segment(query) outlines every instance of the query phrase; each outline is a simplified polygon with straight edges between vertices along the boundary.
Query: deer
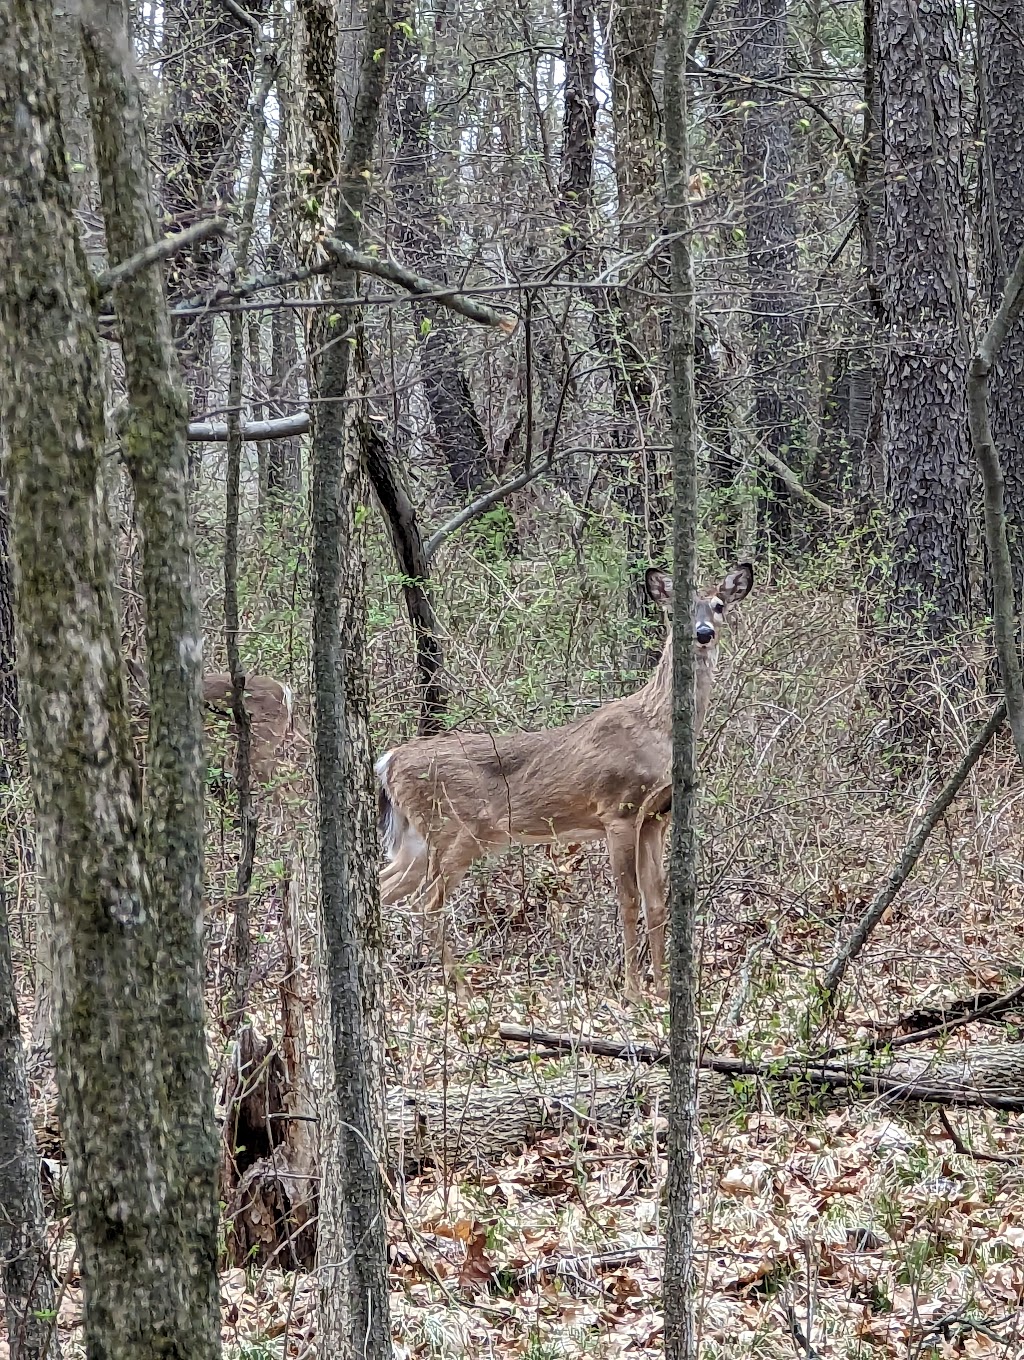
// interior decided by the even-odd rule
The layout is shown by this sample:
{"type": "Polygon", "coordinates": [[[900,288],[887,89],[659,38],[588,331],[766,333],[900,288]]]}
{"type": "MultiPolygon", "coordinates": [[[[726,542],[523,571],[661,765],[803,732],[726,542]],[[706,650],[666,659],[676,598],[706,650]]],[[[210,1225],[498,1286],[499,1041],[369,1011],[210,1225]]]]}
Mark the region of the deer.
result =
{"type": "MultiPolygon", "coordinates": [[[[251,721],[250,762],[257,779],[268,780],[274,772],[279,750],[294,723],[293,696],[290,687],[268,676],[246,675],[242,699],[251,721]]],[[[219,716],[232,719],[232,681],[229,673],[212,673],[202,677],[202,695],[204,707],[219,716]]]]}
{"type": "MultiPolygon", "coordinates": [[[[423,916],[428,934],[440,948],[443,973],[451,979],[454,961],[443,927],[444,905],[476,860],[514,845],[546,845],[605,840],[619,905],[624,948],[624,989],[627,1000],[641,999],[639,917],[643,914],[656,994],[663,994],[667,897],[664,852],[671,783],[672,627],[657,666],[644,687],[562,727],[504,734],[453,732],[416,738],[383,753],[374,765],[379,787],[379,828],[386,861],[379,880],[381,902],[386,908],[404,899],[423,916]]],[[[700,733],[711,699],[721,625],[731,607],[750,594],[755,578],[750,562],[734,564],[718,584],[697,593],[692,612],[692,642],[695,660],[695,729],[700,733]]],[[[648,597],[671,614],[673,581],[667,573],[651,567],[644,578],[648,597]]]]}

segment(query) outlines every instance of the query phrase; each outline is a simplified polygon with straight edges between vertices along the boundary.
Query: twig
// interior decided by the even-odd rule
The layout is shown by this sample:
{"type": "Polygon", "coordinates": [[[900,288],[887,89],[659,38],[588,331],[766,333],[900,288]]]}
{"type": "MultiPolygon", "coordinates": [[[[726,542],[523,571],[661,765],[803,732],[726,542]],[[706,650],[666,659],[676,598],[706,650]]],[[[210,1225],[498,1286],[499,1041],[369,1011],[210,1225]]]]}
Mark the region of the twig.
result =
{"type": "Polygon", "coordinates": [[[263,32],[262,27],[256,18],[242,7],[237,0],[221,0],[221,2],[228,11],[241,22],[249,27],[259,42],[263,40],[263,32]]]}
{"type": "Polygon", "coordinates": [[[996,707],[983,727],[976,736],[956,771],[926,811],[896,866],[888,876],[849,937],[836,954],[826,974],[821,990],[821,997],[826,1005],[830,1004],[851,962],[859,955],[872,931],[914,869],[928,839],[939,820],[952,803],[972,770],[988,747],[1006,717],[1006,704],[1004,699],[996,707]]]}
{"type": "Polygon", "coordinates": [[[953,1144],[955,1150],[958,1154],[968,1156],[978,1161],[991,1162],[1016,1166],[1020,1164],[1020,1159],[1011,1155],[979,1152],[965,1144],[959,1134],[953,1126],[945,1110],[940,1108],[938,1112],[940,1121],[947,1136],[953,1144]]]}
{"type": "Polygon", "coordinates": [[[552,1277],[585,1281],[589,1282],[589,1274],[602,1269],[614,1269],[643,1262],[646,1252],[661,1250],[654,1246],[646,1248],[636,1247],[589,1254],[542,1259],[522,1268],[514,1273],[510,1282],[516,1290],[528,1288],[537,1284],[543,1279],[552,1277]]]}
{"type": "Polygon", "coordinates": [[[499,313],[490,307],[463,294],[417,274],[391,259],[381,259],[357,250],[336,237],[325,237],[320,244],[344,267],[386,279],[414,295],[424,297],[480,323],[495,327],[510,335],[517,326],[516,318],[499,313]]]}
{"type": "Polygon", "coordinates": [[[132,279],[144,270],[169,259],[200,241],[225,232],[229,225],[228,218],[214,216],[202,219],[180,232],[165,236],[123,262],[99,274],[94,281],[97,297],[105,297],[116,287],[132,279]]]}
{"type": "MultiPolygon", "coordinates": [[[[891,1050],[905,1047],[946,1035],[956,1029],[979,1020],[997,1015],[1010,1008],[1016,1002],[1024,998],[1024,984],[1007,993],[951,1019],[914,1033],[898,1036],[884,1043],[878,1042],[877,1047],[891,1050]]],[[[873,1045],[872,1052],[877,1048],[873,1045]]]]}

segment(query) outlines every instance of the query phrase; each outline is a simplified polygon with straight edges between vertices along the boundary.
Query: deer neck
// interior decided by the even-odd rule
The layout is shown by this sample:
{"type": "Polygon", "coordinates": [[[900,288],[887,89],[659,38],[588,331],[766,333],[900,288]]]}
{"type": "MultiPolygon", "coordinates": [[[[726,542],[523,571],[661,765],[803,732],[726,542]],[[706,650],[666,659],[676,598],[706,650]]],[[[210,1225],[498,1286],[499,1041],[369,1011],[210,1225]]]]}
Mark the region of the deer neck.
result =
{"type": "MultiPolygon", "coordinates": [[[[655,671],[645,685],[636,695],[637,700],[659,726],[667,731],[671,728],[673,652],[672,638],[670,633],[655,671]]],[[[705,650],[694,648],[694,675],[696,732],[699,734],[709,702],[717,658],[717,649],[705,650]]]]}

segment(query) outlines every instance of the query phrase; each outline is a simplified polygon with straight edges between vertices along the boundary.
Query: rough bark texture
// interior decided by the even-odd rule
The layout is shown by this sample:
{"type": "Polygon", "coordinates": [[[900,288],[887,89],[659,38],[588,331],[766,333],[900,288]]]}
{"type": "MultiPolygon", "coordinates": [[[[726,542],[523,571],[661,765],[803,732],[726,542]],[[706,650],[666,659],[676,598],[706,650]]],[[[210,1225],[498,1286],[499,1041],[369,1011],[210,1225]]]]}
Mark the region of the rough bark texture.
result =
{"type": "MultiPolygon", "coordinates": [[[[149,902],[158,932],[156,991],[160,1017],[160,1114],[166,1130],[170,1185],[162,1216],[172,1237],[176,1267],[167,1271],[180,1308],[180,1326],[197,1356],[219,1343],[216,1261],[217,1203],[215,1189],[216,1150],[210,1073],[204,1027],[201,936],[204,776],[201,697],[202,636],[187,499],[186,401],[178,376],[160,271],[148,269],[114,291],[130,405],[121,429],[122,452],[132,478],[143,561],[142,580],[150,701],[145,838],[149,902]]],[[[131,61],[127,5],[121,0],[96,0],[83,7],[83,38],[91,90],[93,131],[111,264],[128,259],[155,240],[141,91],[131,61]]]]}
{"type": "MultiPolygon", "coordinates": [[[[412,26],[412,12],[405,0],[396,0],[390,37],[389,133],[395,152],[389,181],[395,208],[395,233],[404,263],[413,269],[442,281],[449,281],[438,218],[438,202],[431,161],[430,121],[426,95],[426,77],[420,45],[412,26]]],[[[455,490],[464,496],[478,490],[489,477],[487,443],[465,372],[456,323],[448,309],[415,299],[410,310],[419,335],[420,374],[438,445],[455,490]]]]}
{"type": "MultiPolygon", "coordinates": [[[[188,548],[182,473],[184,409],[177,390],[167,406],[145,321],[167,323],[160,290],[137,297],[130,283],[119,301],[143,316],[140,336],[122,326],[129,369],[147,377],[133,382],[134,422],[126,432],[146,542],[146,585],[154,722],[150,801],[143,824],[121,664],[115,561],[105,486],[102,363],[87,276],[73,219],[54,79],[55,63],[47,9],[24,0],[6,0],[0,8],[0,181],[18,183],[18,192],[0,195],[0,388],[11,504],[23,706],[44,888],[54,916],[58,977],[55,1049],[84,1286],[86,1343],[91,1354],[214,1357],[219,1347],[215,1250],[215,1145],[199,986],[199,885],[201,865],[201,771],[198,720],[199,631],[190,594],[184,627],[178,564],[188,548]]],[[[115,108],[108,105],[93,67],[96,128],[111,257],[121,259],[119,233],[132,230],[132,212],[110,213],[110,182],[133,166],[145,182],[145,156],[134,84],[115,108]]],[[[105,8],[97,23],[121,62],[129,51],[122,14],[105,8]]]]}
{"type": "MultiPolygon", "coordinates": [[[[162,1031],[183,1017],[167,1003],[180,976],[199,982],[197,914],[177,891],[181,866],[148,839],[140,823],[139,789],[120,662],[121,625],[114,586],[116,567],[105,495],[102,359],[65,168],[48,10],[27,0],[4,0],[1,10],[0,180],[12,188],[0,198],[0,384],[18,604],[20,678],[44,888],[53,912],[58,964],[56,1055],[86,1305],[86,1343],[93,1355],[214,1356],[220,1345],[216,1314],[214,1161],[208,1157],[203,1195],[184,1150],[195,1124],[190,1090],[206,1066],[199,1012],[173,1037],[181,1049],[162,1050],[162,1031]]],[[[174,672],[199,657],[199,631],[173,638],[174,672]]],[[[198,856],[187,880],[198,904],[198,856]]],[[[158,766],[153,801],[165,817],[158,766]]],[[[164,511],[175,536],[183,531],[170,505],[164,511]]],[[[166,646],[150,653],[169,665],[166,646]]]]}
{"type": "MultiPolygon", "coordinates": [[[[279,75],[278,89],[279,122],[270,179],[268,214],[269,242],[266,261],[269,272],[285,271],[293,263],[287,256],[284,244],[289,234],[287,218],[289,208],[287,167],[288,127],[291,116],[291,92],[279,75]]],[[[292,415],[298,408],[299,392],[299,360],[294,311],[288,307],[278,307],[271,312],[271,357],[268,390],[268,414],[272,419],[292,415]]],[[[282,502],[294,499],[301,488],[301,438],[295,436],[269,441],[267,448],[265,490],[269,502],[282,502]]]]}
{"type": "MultiPolygon", "coordinates": [[[[787,100],[768,84],[783,85],[787,23],[785,0],[738,0],[734,17],[737,71],[766,85],[740,86],[736,95],[743,99],[742,170],[753,351],[752,357],[756,428],[765,448],[799,472],[803,446],[797,387],[801,364],[801,326],[797,308],[797,236],[792,141],[787,100]]],[[[769,541],[784,545],[790,538],[792,526],[792,497],[783,480],[771,471],[763,477],[764,494],[759,509],[760,524],[769,541]]]]}
{"type": "Polygon", "coordinates": [[[8,782],[20,728],[18,702],[13,582],[10,554],[10,533],[8,499],[4,486],[0,482],[0,782],[8,782]]]}
{"type": "MultiPolygon", "coordinates": [[[[241,155],[245,112],[252,87],[255,51],[254,32],[220,0],[171,0],[165,7],[163,85],[170,93],[162,129],[160,151],[164,229],[181,229],[221,202],[232,202],[241,155]]],[[[214,383],[211,369],[213,322],[209,316],[187,318],[177,335],[194,414],[206,410],[214,383]]],[[[170,297],[175,302],[211,290],[216,281],[222,248],[220,241],[210,238],[176,260],[167,277],[170,297]]],[[[239,0],[239,7],[259,20],[269,11],[269,0],[239,0]]]]}
{"type": "Polygon", "coordinates": [[[675,601],[672,691],[672,812],[669,912],[670,1077],[667,1180],[668,1212],[663,1292],[666,1360],[696,1360],[694,1238],[695,1154],[699,1044],[697,1004],[695,790],[695,672],[689,603],[696,589],[697,501],[697,440],[694,368],[696,321],[689,196],[689,133],[685,75],[689,0],[668,0],[665,13],[665,89],[666,229],[670,237],[671,295],[669,350],[674,513],[673,534],[673,597],[675,601]]]}
{"type": "MultiPolygon", "coordinates": [[[[595,327],[597,346],[609,359],[614,415],[609,443],[623,451],[613,459],[613,492],[623,517],[629,592],[627,602],[630,616],[639,626],[632,657],[638,670],[654,663],[660,651],[658,633],[662,623],[644,588],[644,566],[664,562],[669,538],[669,506],[664,475],[652,446],[654,375],[648,356],[656,354],[661,342],[659,317],[649,295],[656,285],[654,272],[641,269],[637,287],[612,288],[602,301],[595,327]]],[[[635,274],[656,230],[660,171],[657,148],[660,129],[653,77],[661,20],[660,5],[653,0],[610,5],[602,14],[611,83],[619,237],[625,274],[635,274]]]]}
{"type": "MultiPolygon", "coordinates": [[[[983,305],[992,313],[998,307],[1010,269],[1024,242],[1024,124],[1020,118],[1024,100],[1024,4],[1019,0],[994,0],[980,11],[980,89],[982,122],[985,138],[980,178],[983,212],[980,276],[983,305]]],[[[1007,530],[1018,614],[1024,601],[1024,318],[1019,318],[1009,331],[990,378],[988,399],[991,430],[1003,469],[1007,530]]]]}
{"type": "Polygon", "coordinates": [[[55,1293],[40,1186],[39,1161],[31,1113],[12,962],[5,891],[0,881],[0,1206],[0,1282],[6,1303],[7,1338],[12,1360],[59,1360],[60,1348],[55,1325],[55,1293]]]}
{"type": "Polygon", "coordinates": [[[966,275],[965,194],[956,7],[946,0],[919,7],[910,0],[880,0],[878,11],[881,105],[884,143],[883,302],[887,347],[883,436],[894,580],[891,610],[899,622],[897,646],[916,636],[935,643],[950,642],[969,615],[967,537],[971,474],[966,425],[966,356],[960,323],[966,275]]]}
{"type": "MultiPolygon", "coordinates": [[[[357,279],[350,269],[339,268],[327,284],[328,303],[310,340],[315,361],[310,387],[316,398],[311,459],[312,521],[312,662],[319,833],[320,905],[324,960],[322,1037],[328,1074],[321,1123],[321,1188],[318,1255],[322,1273],[320,1343],[323,1355],[385,1359],[391,1357],[383,1186],[383,1001],[381,977],[382,938],[377,887],[366,663],[364,572],[359,512],[366,499],[362,420],[354,378],[356,348],[345,328],[351,325],[358,345],[357,279]]],[[[340,146],[334,84],[339,35],[335,8],[321,0],[299,0],[305,122],[312,140],[302,159],[328,213],[336,213],[335,235],[354,248],[359,242],[381,105],[389,25],[385,0],[370,0],[356,96],[344,157],[340,146]]]]}

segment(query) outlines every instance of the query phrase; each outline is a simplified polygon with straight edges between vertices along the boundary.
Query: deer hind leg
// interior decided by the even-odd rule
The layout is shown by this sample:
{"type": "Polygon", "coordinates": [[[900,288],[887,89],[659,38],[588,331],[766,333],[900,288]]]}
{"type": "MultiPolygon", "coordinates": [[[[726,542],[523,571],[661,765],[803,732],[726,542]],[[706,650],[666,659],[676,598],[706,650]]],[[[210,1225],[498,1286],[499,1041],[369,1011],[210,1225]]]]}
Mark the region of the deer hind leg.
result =
{"type": "Polygon", "coordinates": [[[665,951],[667,904],[667,882],[664,865],[665,839],[669,823],[665,816],[642,821],[637,833],[637,874],[650,948],[652,970],[655,991],[659,995],[665,994],[665,951]]]}
{"type": "Polygon", "coordinates": [[[450,844],[439,850],[430,849],[422,884],[410,903],[422,915],[425,931],[433,946],[440,954],[443,972],[447,982],[455,977],[453,952],[444,909],[447,899],[463,880],[479,850],[474,839],[461,834],[450,844]]]}
{"type": "Polygon", "coordinates": [[[380,873],[379,886],[382,906],[389,906],[417,891],[428,872],[429,855],[427,841],[419,834],[400,810],[392,806],[384,838],[389,861],[380,873]]]}
{"type": "Polygon", "coordinates": [[[630,819],[613,823],[607,827],[606,833],[611,869],[619,901],[624,944],[625,995],[630,999],[639,999],[643,994],[643,985],[640,977],[638,951],[638,925],[641,901],[637,873],[637,844],[634,821],[630,819]]]}

